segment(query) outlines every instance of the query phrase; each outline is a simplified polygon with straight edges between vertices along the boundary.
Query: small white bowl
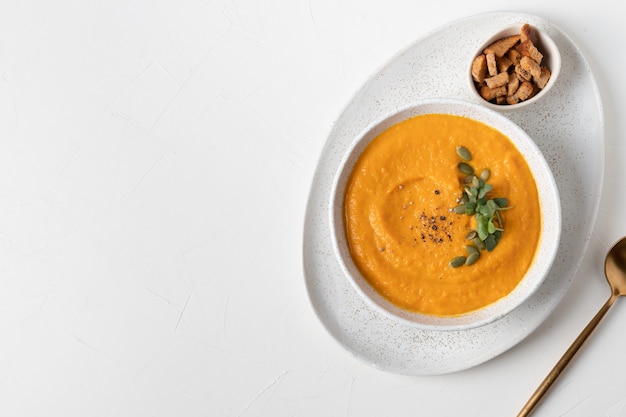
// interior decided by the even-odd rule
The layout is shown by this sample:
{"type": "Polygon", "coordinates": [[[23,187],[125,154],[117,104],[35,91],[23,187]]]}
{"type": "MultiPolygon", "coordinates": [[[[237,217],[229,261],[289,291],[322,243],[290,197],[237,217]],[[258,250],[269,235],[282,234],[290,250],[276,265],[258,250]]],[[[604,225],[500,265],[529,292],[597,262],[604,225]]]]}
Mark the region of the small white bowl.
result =
{"type": "Polygon", "coordinates": [[[367,128],[356,137],[344,156],[333,182],[330,201],[330,222],[333,246],[345,276],[364,300],[376,310],[398,321],[426,330],[462,330],[477,327],[497,320],[521,305],[542,283],[549,272],[558,249],[561,230],[561,214],[558,190],[550,168],[533,140],[520,128],[505,116],[478,104],[454,99],[424,99],[384,117],[367,128]],[[416,313],[399,308],[380,295],[362,276],[351,258],[345,233],[343,203],[346,183],[355,163],[364,149],[372,140],[389,127],[409,118],[424,114],[447,114],[463,116],[482,122],[498,130],[509,138],[524,156],[535,178],[537,186],[542,214],[542,229],[538,248],[533,262],[520,284],[508,295],[496,302],[483,308],[466,314],[455,316],[435,316],[416,313]]]}
{"type": "Polygon", "coordinates": [[[558,47],[551,37],[544,31],[535,26],[531,26],[537,38],[536,47],[542,53],[543,57],[541,65],[547,67],[551,72],[551,76],[546,86],[529,99],[515,104],[498,104],[487,101],[482,97],[477,89],[471,73],[472,63],[475,57],[482,53],[485,48],[497,40],[520,33],[523,24],[515,24],[507,27],[498,32],[484,42],[476,51],[471,58],[467,68],[467,78],[471,94],[477,102],[489,108],[502,112],[508,112],[525,108],[535,103],[543,97],[547,95],[557,80],[560,73],[561,65],[561,56],[558,47]]]}

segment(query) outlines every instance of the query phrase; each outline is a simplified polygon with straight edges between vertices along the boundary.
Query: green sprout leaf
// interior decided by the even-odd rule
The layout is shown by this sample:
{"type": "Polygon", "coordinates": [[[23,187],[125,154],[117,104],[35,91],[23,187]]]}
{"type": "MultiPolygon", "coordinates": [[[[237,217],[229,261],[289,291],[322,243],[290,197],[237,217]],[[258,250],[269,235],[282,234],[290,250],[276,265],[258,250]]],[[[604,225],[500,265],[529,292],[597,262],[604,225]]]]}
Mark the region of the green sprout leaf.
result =
{"type": "Polygon", "coordinates": [[[500,212],[511,209],[507,198],[499,197],[491,198],[494,190],[492,185],[486,182],[491,176],[491,171],[487,168],[481,170],[479,176],[475,175],[476,170],[468,163],[472,159],[470,151],[464,147],[460,146],[456,148],[461,160],[458,164],[458,169],[464,176],[461,181],[463,193],[458,200],[459,205],[449,210],[458,214],[463,214],[476,217],[476,229],[468,232],[467,239],[472,241],[473,245],[467,246],[468,257],[460,256],[453,259],[451,266],[458,267],[463,265],[462,259],[466,260],[465,265],[473,265],[478,259],[481,250],[493,251],[501,239],[504,231],[504,225],[502,216],[500,212]]]}

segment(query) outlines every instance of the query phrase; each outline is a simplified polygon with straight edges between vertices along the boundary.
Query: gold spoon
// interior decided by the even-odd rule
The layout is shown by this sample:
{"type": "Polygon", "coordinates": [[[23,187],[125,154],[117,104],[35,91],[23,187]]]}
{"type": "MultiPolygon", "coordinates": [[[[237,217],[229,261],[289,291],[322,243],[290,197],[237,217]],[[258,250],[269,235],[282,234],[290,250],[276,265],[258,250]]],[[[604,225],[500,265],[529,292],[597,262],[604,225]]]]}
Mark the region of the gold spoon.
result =
{"type": "Polygon", "coordinates": [[[568,364],[602,319],[613,304],[617,297],[626,295],[626,237],[618,241],[609,251],[605,260],[605,275],[611,289],[611,296],[601,308],[568,349],[532,395],[517,417],[523,417],[528,416],[537,404],[568,364]]]}

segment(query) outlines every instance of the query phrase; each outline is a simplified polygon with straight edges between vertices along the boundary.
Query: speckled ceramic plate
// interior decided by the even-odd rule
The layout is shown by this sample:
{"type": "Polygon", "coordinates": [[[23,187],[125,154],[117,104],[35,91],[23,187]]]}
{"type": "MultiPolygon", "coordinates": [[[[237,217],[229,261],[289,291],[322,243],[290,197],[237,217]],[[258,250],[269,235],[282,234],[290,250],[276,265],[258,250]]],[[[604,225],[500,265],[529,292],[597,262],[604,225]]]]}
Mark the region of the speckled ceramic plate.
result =
{"type": "Polygon", "coordinates": [[[596,217],[603,179],[604,151],[604,125],[602,104],[592,72],[581,52],[566,34],[549,22],[537,16],[517,13],[488,13],[453,22],[426,35],[385,63],[354,96],[333,126],[321,155],[310,192],[304,227],[303,260],[306,284],[314,311],[333,338],[357,358],[376,368],[408,375],[432,375],[454,372],[478,365],[504,352],[525,338],[547,318],[566,293],[585,253],[596,217]],[[361,299],[344,275],[333,252],[329,219],[331,186],[341,161],[355,137],[373,121],[420,98],[443,97],[473,100],[467,85],[465,69],[474,52],[484,40],[503,27],[525,21],[547,32],[559,47],[562,57],[561,74],[549,96],[530,107],[506,115],[533,138],[545,157],[554,175],[562,201],[577,201],[576,206],[563,203],[561,240],[556,260],[543,284],[527,302],[499,320],[484,326],[464,331],[425,331],[395,321],[376,311],[361,299]]]}

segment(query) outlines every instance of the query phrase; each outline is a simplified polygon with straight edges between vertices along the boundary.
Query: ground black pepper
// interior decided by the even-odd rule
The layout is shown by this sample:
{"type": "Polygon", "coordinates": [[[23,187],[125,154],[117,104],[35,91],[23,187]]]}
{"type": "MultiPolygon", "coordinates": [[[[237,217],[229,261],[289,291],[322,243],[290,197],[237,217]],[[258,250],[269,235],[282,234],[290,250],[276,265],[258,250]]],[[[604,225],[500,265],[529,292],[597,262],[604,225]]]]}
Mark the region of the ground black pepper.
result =
{"type": "Polygon", "coordinates": [[[422,231],[420,233],[422,242],[426,243],[428,241],[438,244],[443,243],[447,237],[448,241],[452,241],[452,236],[450,230],[453,222],[443,215],[428,215],[424,212],[422,212],[419,218],[422,223],[408,228],[411,230],[417,229],[422,231]]]}

